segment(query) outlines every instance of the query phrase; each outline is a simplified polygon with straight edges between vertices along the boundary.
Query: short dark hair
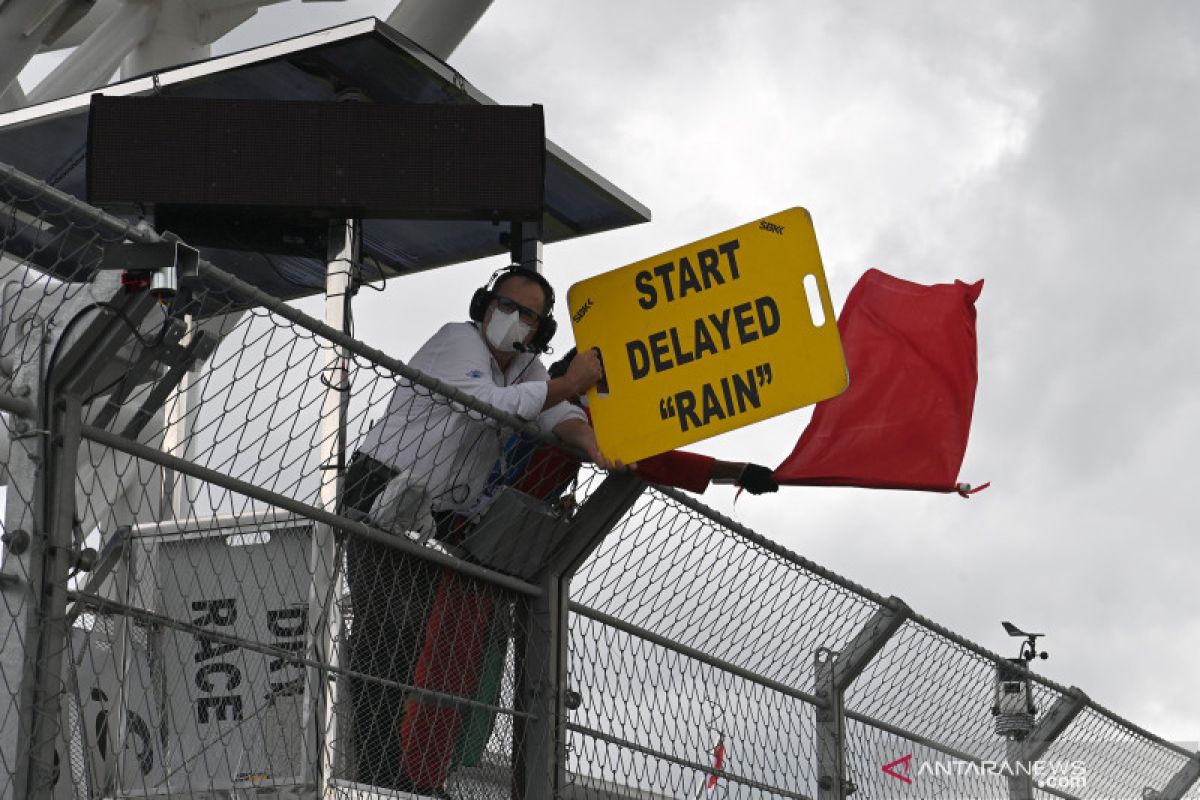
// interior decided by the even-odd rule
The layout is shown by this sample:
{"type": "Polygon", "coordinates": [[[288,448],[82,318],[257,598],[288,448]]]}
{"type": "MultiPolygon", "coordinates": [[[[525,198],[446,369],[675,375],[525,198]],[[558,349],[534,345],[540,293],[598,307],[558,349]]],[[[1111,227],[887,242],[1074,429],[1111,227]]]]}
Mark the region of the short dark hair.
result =
{"type": "Polygon", "coordinates": [[[559,359],[549,366],[548,372],[551,379],[559,378],[566,374],[571,363],[577,354],[577,349],[573,347],[568,351],[559,359]]]}
{"type": "Polygon", "coordinates": [[[552,313],[555,297],[553,288],[545,277],[537,271],[524,267],[514,265],[502,272],[496,277],[491,290],[494,295],[501,287],[505,283],[514,278],[523,278],[536,284],[542,289],[544,297],[544,308],[541,315],[545,317],[552,313]]]}

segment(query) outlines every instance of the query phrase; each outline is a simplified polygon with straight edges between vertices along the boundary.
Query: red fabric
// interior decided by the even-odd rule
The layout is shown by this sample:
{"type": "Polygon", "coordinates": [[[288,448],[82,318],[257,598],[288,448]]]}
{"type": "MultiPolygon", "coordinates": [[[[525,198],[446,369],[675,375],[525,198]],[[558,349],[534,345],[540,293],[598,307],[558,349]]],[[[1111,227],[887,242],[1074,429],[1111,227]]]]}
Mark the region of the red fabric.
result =
{"type": "Polygon", "coordinates": [[[679,488],[693,493],[702,493],[708,488],[715,459],[705,455],[675,450],[638,461],[635,472],[647,482],[679,488]]]}
{"type": "MultiPolygon", "coordinates": [[[[635,471],[647,482],[674,487],[696,493],[703,493],[709,486],[714,458],[684,451],[671,451],[639,461],[635,471]]],[[[558,487],[570,482],[574,477],[580,465],[579,461],[553,445],[543,445],[534,452],[521,476],[514,482],[513,488],[540,499],[544,499],[558,487]]],[[[590,423],[590,411],[585,410],[590,423]]]]}
{"type": "MultiPolygon", "coordinates": [[[[724,769],[725,749],[724,741],[722,736],[714,750],[713,757],[714,761],[713,770],[720,770],[724,769]]],[[[709,776],[706,787],[710,790],[716,787],[718,780],[718,775],[714,773],[709,776]]]]}
{"type": "Polygon", "coordinates": [[[580,462],[576,459],[553,445],[543,444],[530,457],[529,462],[525,469],[513,484],[513,488],[539,499],[544,499],[553,493],[556,488],[567,484],[574,478],[580,467],[580,462]]]}
{"type": "MultiPolygon", "coordinates": [[[[495,593],[489,586],[457,574],[449,573],[441,578],[434,597],[422,648],[414,668],[413,684],[418,687],[469,698],[475,688],[484,643],[495,608],[495,593]]],[[[406,700],[400,728],[403,773],[418,787],[431,788],[441,787],[445,783],[462,721],[464,706],[441,703],[436,697],[416,695],[406,700]]]]}
{"type": "Polygon", "coordinates": [[[876,270],[868,270],[850,292],[838,323],[850,377],[850,387],[841,395],[817,404],[810,422],[790,456],[774,471],[777,482],[790,485],[836,485],[949,492],[958,491],[957,478],[967,444],[977,382],[975,305],[984,281],[926,286],[902,280],[876,270]]]}

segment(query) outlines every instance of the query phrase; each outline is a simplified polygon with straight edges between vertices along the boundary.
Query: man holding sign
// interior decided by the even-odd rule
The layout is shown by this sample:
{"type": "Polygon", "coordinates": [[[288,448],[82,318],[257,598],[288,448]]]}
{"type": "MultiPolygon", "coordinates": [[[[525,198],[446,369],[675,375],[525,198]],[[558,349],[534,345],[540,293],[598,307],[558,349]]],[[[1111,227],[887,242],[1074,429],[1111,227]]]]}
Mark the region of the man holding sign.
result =
{"type": "MultiPolygon", "coordinates": [[[[410,791],[438,791],[445,779],[461,717],[461,708],[432,706],[412,699],[395,684],[407,684],[452,694],[470,694],[495,597],[485,586],[448,574],[392,548],[353,536],[347,540],[347,578],[354,613],[349,645],[351,669],[383,680],[350,680],[355,748],[354,778],[360,782],[410,791]],[[445,662],[437,657],[441,648],[459,646],[459,657],[445,662]],[[458,625],[434,625],[441,618],[454,620],[458,625]]],[[[585,451],[601,468],[610,468],[581,409],[564,401],[592,388],[603,375],[595,352],[579,357],[567,373],[552,380],[538,358],[555,332],[553,288],[540,273],[514,266],[499,272],[472,296],[468,322],[445,324],[412,358],[409,365],[504,411],[532,421],[585,451]]],[[[341,507],[369,515],[374,525],[399,531],[435,527],[424,531],[451,545],[459,544],[506,433],[491,419],[457,409],[446,399],[399,380],[390,399],[386,416],[370,430],[348,467],[341,507]]]]}
{"type": "Polygon", "coordinates": [[[606,366],[607,392],[588,391],[589,406],[599,443],[611,457],[634,462],[837,395],[848,385],[845,361],[811,221],[805,209],[794,208],[575,284],[568,292],[574,330],[580,349],[599,348],[606,366]]]}
{"type": "MultiPolygon", "coordinates": [[[[542,443],[532,437],[517,433],[504,444],[504,455],[493,469],[484,497],[489,499],[507,485],[550,504],[556,503],[576,478],[581,462],[557,446],[542,443]]],[[[704,493],[711,483],[735,485],[755,495],[778,491],[778,486],[769,467],[753,463],[725,461],[701,454],[678,450],[672,450],[629,465],[641,478],[649,483],[678,488],[695,493],[704,493]]],[[[565,376],[579,354],[574,347],[548,368],[552,379],[565,376]]],[[[582,395],[570,401],[587,412],[587,398],[582,395]]]]}
{"type": "MultiPolygon", "coordinates": [[[[603,375],[598,355],[592,351],[579,358],[567,373],[552,380],[536,355],[545,349],[557,326],[552,314],[555,293],[541,274],[517,266],[499,271],[488,285],[477,290],[470,305],[470,322],[446,324],[418,350],[409,363],[413,367],[506,412],[532,421],[581,449],[604,470],[613,466],[600,450],[584,413],[566,401],[593,387],[603,375]]],[[[474,510],[504,435],[494,422],[454,410],[450,403],[402,381],[393,392],[385,417],[368,433],[346,478],[348,502],[377,513],[387,509],[371,508],[374,498],[360,498],[362,480],[354,463],[371,462],[374,470],[419,487],[439,524],[438,536],[456,543],[461,522],[450,518],[463,516],[474,510]]]]}

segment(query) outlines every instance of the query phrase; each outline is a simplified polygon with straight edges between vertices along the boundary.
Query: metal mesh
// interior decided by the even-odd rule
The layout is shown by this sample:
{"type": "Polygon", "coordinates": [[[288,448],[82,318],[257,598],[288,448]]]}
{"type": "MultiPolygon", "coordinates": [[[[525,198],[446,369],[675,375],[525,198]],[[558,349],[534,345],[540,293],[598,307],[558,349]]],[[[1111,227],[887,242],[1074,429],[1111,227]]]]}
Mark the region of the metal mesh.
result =
{"type": "MultiPolygon", "coordinates": [[[[1002,758],[1004,741],[995,736],[991,711],[995,664],[953,642],[943,639],[920,624],[909,620],[897,631],[854,683],[845,698],[846,708],[923,736],[931,737],[948,746],[989,759],[1002,758]]],[[[1046,708],[1046,700],[1038,704],[1046,708]]]]}
{"type": "MultiPolygon", "coordinates": [[[[110,353],[80,397],[78,454],[70,473],[76,517],[70,547],[103,567],[91,572],[75,562],[66,574],[68,641],[33,664],[6,663],[3,719],[13,742],[35,722],[19,718],[22,706],[60,719],[53,763],[38,764],[25,794],[51,784],[63,797],[198,794],[247,790],[287,792],[313,786],[319,767],[348,793],[358,784],[468,797],[506,796],[512,781],[512,753],[523,748],[532,712],[519,709],[517,674],[536,686],[545,665],[523,663],[530,584],[487,569],[431,504],[382,528],[371,504],[392,478],[356,473],[351,455],[400,386],[412,396],[402,412],[428,474],[410,471],[415,484],[473,457],[471,445],[446,445],[446,419],[469,418],[478,442],[496,442],[515,435],[476,401],[473,409],[422,384],[367,349],[354,354],[318,332],[323,326],[286,308],[264,309],[238,282],[210,268],[185,306],[169,309],[161,302],[139,319],[113,274],[98,274],[103,244],[151,237],[9,172],[0,181],[6,225],[1,236],[5,373],[39,391],[24,394],[6,383],[8,442],[31,444],[26,473],[9,475],[6,521],[38,531],[31,511],[25,524],[17,507],[37,508],[49,481],[38,471],[47,443],[39,394],[54,380],[45,363],[85,346],[96,321],[113,317],[128,328],[128,341],[110,353]],[[52,701],[21,698],[18,683],[25,666],[55,673],[48,685],[52,701]],[[177,331],[165,321],[197,312],[177,331]],[[60,282],[46,271],[81,280],[60,282]]],[[[30,573],[8,547],[5,597],[7,653],[20,655],[33,624],[20,624],[30,573]]],[[[0,757],[9,780],[22,773],[22,756],[5,748],[0,757]]],[[[569,492],[582,499],[590,490],[587,474],[569,492]]],[[[547,439],[524,424],[535,446],[547,439]]],[[[4,467],[20,468],[15,447],[4,467]]]]}
{"type": "MultiPolygon", "coordinates": [[[[696,503],[682,503],[676,495],[648,494],[618,524],[573,582],[572,683],[583,695],[583,706],[573,714],[573,769],[584,776],[605,777],[620,769],[634,786],[666,796],[697,795],[705,774],[713,774],[713,748],[719,730],[726,734],[728,759],[712,793],[737,796],[769,786],[814,797],[821,795],[815,710],[824,702],[815,692],[813,656],[820,647],[842,652],[882,606],[882,599],[762,540],[696,503]]],[[[867,797],[1009,797],[1008,774],[1030,774],[1035,792],[1043,796],[1092,798],[1141,797],[1143,789],[1161,790],[1188,762],[1181,752],[1114,725],[1110,714],[1088,708],[1036,761],[1008,756],[1006,740],[995,733],[993,687],[999,657],[945,633],[918,616],[902,624],[846,690],[845,775],[867,797]],[[1076,729],[1094,716],[1109,726],[1086,747],[1075,741],[1076,729]],[[892,769],[912,779],[908,784],[883,768],[906,757],[892,769]]],[[[1061,687],[1035,677],[1030,685],[1039,720],[1065,696],[1061,687]]]]}
{"type": "MultiPolygon", "coordinates": [[[[650,488],[609,521],[573,576],[558,544],[604,516],[605,476],[588,467],[550,475],[525,506],[500,486],[533,450],[553,444],[543,433],[201,263],[199,282],[172,305],[121,288],[118,272],[97,273],[105,244],[159,238],[0,167],[0,434],[6,435],[4,561],[0,569],[0,789],[6,797],[224,797],[244,793],[375,798],[379,787],[480,800],[551,792],[563,798],[834,798],[830,774],[839,770],[861,797],[986,798],[1014,796],[991,709],[998,657],[917,616],[906,618],[836,701],[815,666],[819,653],[839,659],[900,606],[809,562],[675,492],[650,488]],[[405,420],[384,470],[364,456],[372,424],[387,414],[405,420]],[[524,534],[521,547],[483,552],[473,537],[496,529],[524,534]]],[[[1188,755],[1085,699],[1083,710],[1039,757],[1059,773],[1038,775],[1034,797],[1127,798],[1163,788],[1189,768],[1188,755]]],[[[1030,686],[1040,722],[1075,701],[1065,688],[1035,677],[1030,686]]]]}
{"type": "Polygon", "coordinates": [[[1142,797],[1145,789],[1162,789],[1188,760],[1174,750],[1147,738],[1095,709],[1088,708],[1083,710],[1050,747],[1044,758],[1051,762],[1079,764],[1086,781],[1075,793],[1082,798],[1142,797]]]}
{"type": "Polygon", "coordinates": [[[573,581],[573,599],[582,604],[799,689],[812,687],[811,654],[818,647],[841,648],[876,610],[876,603],[805,569],[780,554],[756,545],[709,516],[660,492],[648,492],[628,516],[622,519],[573,581]]]}
{"type": "Polygon", "coordinates": [[[856,796],[904,800],[1007,800],[1009,793],[1006,779],[974,763],[952,757],[904,738],[852,720],[847,727],[847,767],[849,779],[857,788],[856,796]]]}
{"type": "Polygon", "coordinates": [[[643,767],[633,786],[675,797],[694,793],[707,779],[715,744],[722,735],[728,743],[725,768],[729,796],[783,796],[815,783],[812,707],[805,702],[591,618],[583,611],[573,615],[571,629],[572,667],[571,686],[582,695],[582,705],[570,716],[575,732],[572,771],[579,776],[610,780],[622,756],[604,736],[628,742],[629,756],[643,767]]]}

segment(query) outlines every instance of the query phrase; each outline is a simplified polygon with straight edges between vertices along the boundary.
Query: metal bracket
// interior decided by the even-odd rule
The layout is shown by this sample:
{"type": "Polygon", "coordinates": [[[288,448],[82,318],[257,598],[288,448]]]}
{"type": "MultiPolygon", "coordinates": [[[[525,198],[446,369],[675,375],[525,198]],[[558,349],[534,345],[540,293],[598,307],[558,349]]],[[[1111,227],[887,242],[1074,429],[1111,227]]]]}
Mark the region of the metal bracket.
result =
{"type": "MultiPolygon", "coordinates": [[[[120,562],[125,553],[130,539],[131,527],[127,525],[118,527],[103,545],[98,555],[97,560],[82,591],[85,595],[99,595],[101,586],[120,562]]],[[[74,602],[68,610],[67,615],[68,627],[72,626],[84,608],[78,602],[74,602]]]]}
{"type": "Polygon", "coordinates": [[[104,406],[96,412],[90,424],[96,427],[107,428],[123,407],[127,399],[135,388],[148,380],[147,375],[151,369],[161,363],[171,364],[184,359],[190,365],[195,359],[188,353],[188,349],[178,347],[178,342],[186,332],[186,326],[177,320],[171,320],[160,348],[145,348],[134,363],[130,366],[120,384],[110,395],[104,406]]]}
{"type": "Polygon", "coordinates": [[[546,571],[561,576],[565,581],[570,578],[632,506],[647,486],[633,471],[610,473],[578,510],[562,541],[557,545],[548,560],[546,571]]]}
{"type": "Polygon", "coordinates": [[[173,298],[183,290],[190,296],[190,288],[199,277],[199,250],[185,244],[174,234],[166,232],[161,240],[153,242],[127,242],[105,244],[99,270],[123,270],[122,283],[145,291],[157,298],[173,298]]]}
{"type": "Polygon", "coordinates": [[[1181,800],[1196,781],[1200,779],[1200,753],[1197,753],[1176,773],[1162,790],[1156,791],[1151,787],[1146,787],[1142,795],[1145,800],[1181,800]]]}
{"type": "Polygon", "coordinates": [[[863,626],[849,643],[836,657],[836,662],[833,674],[834,685],[839,693],[845,692],[896,632],[913,614],[912,609],[900,599],[893,596],[889,598],[888,605],[880,607],[869,621],[863,626]]]}
{"type": "Polygon", "coordinates": [[[54,392],[84,396],[92,390],[99,375],[129,338],[136,334],[127,325],[139,326],[152,309],[157,305],[157,301],[147,293],[129,295],[117,293],[101,312],[61,355],[54,367],[56,375],[51,377],[55,385],[54,392]]]}
{"type": "Polygon", "coordinates": [[[155,385],[124,430],[121,435],[126,438],[133,439],[137,437],[156,412],[166,403],[168,397],[181,382],[185,374],[196,362],[204,360],[215,350],[216,342],[214,338],[202,331],[197,331],[192,339],[172,365],[165,376],[155,385]]]}
{"type": "Polygon", "coordinates": [[[1087,705],[1089,699],[1085,693],[1076,687],[1071,687],[1070,693],[1059,698],[1041,718],[1024,742],[1022,758],[1027,761],[1038,761],[1075,718],[1087,705]]]}
{"type": "Polygon", "coordinates": [[[120,270],[132,272],[154,272],[165,269],[174,269],[180,279],[198,278],[199,250],[176,240],[164,239],[157,242],[129,242],[111,243],[104,245],[101,261],[99,266],[99,270],[120,270]]]}

